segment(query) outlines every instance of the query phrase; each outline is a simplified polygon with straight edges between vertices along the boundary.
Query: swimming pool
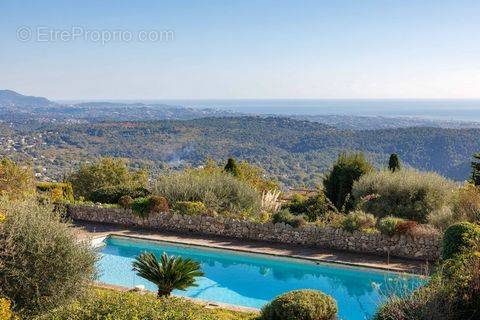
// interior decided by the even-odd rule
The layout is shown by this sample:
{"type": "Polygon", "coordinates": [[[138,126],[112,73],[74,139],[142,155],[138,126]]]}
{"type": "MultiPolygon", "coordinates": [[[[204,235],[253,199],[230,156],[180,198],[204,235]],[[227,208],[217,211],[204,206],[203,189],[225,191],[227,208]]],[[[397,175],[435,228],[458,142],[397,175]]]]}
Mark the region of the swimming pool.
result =
{"type": "Polygon", "coordinates": [[[266,255],[254,254],[152,241],[113,236],[105,239],[105,245],[101,249],[101,257],[98,267],[101,274],[99,280],[104,283],[131,287],[142,284],[148,289],[156,291],[155,285],[135,275],[132,269],[132,262],[136,256],[145,251],[152,252],[159,256],[165,251],[169,254],[193,259],[199,262],[205,275],[197,280],[198,287],[192,287],[185,291],[174,291],[174,294],[189,297],[247,307],[260,308],[278,295],[291,290],[308,288],[320,290],[334,297],[339,305],[339,318],[351,320],[369,319],[382,299],[384,293],[406,286],[412,290],[422,282],[419,278],[371,269],[349,267],[333,264],[316,263],[312,261],[277,257],[266,255]]]}

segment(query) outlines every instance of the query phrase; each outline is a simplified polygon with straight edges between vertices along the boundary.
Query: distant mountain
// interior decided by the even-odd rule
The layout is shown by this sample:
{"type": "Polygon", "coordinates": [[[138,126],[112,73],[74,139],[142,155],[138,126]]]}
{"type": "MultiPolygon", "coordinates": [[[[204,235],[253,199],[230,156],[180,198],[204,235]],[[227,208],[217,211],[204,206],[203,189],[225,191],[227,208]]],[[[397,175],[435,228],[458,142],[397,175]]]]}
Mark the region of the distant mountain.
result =
{"type": "Polygon", "coordinates": [[[51,101],[43,97],[27,96],[23,95],[11,90],[0,90],[0,107],[43,107],[56,104],[51,101]]]}
{"type": "Polygon", "coordinates": [[[35,123],[91,123],[109,121],[139,121],[162,120],[172,119],[173,120],[185,120],[206,117],[218,117],[235,116],[239,114],[232,111],[209,108],[190,108],[160,104],[131,103],[95,102],[90,102],[74,104],[63,104],[52,102],[45,98],[25,96],[10,90],[0,90],[0,121],[10,122],[23,125],[27,123],[36,126],[35,123]]]}

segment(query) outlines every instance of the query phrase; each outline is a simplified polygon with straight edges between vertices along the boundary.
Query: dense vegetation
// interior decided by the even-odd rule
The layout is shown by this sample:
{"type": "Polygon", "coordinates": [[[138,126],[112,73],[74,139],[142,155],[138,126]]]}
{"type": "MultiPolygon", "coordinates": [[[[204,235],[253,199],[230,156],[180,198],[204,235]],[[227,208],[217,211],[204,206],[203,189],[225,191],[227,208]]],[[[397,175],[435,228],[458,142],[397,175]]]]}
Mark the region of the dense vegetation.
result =
{"type": "Polygon", "coordinates": [[[457,187],[452,182],[434,173],[424,173],[409,169],[393,171],[384,170],[369,173],[360,178],[353,186],[353,195],[355,199],[364,199],[370,195],[374,195],[367,201],[363,201],[361,206],[364,210],[374,214],[378,217],[393,215],[403,218],[423,223],[428,222],[428,216],[438,210],[451,203],[452,191],[457,187]]]}
{"type": "Polygon", "coordinates": [[[230,213],[240,215],[242,214],[247,215],[260,211],[261,200],[259,192],[252,186],[227,173],[217,172],[213,172],[209,170],[198,169],[196,170],[189,170],[179,173],[162,174],[153,185],[153,192],[166,198],[169,202],[173,204],[184,201],[203,203],[212,214],[219,213],[230,213]]]}
{"type": "Polygon", "coordinates": [[[71,174],[68,178],[74,187],[74,191],[77,197],[82,197],[88,200],[103,202],[113,201],[117,202],[121,195],[126,195],[116,191],[119,189],[124,190],[124,193],[130,192],[134,193],[139,192],[137,197],[143,195],[140,190],[145,188],[147,184],[148,176],[144,170],[130,170],[127,166],[126,162],[121,159],[103,158],[96,162],[91,164],[83,164],[78,171],[71,174]]]}
{"type": "Polygon", "coordinates": [[[82,162],[104,156],[129,158],[133,167],[149,167],[153,173],[166,167],[179,168],[202,165],[206,159],[224,159],[234,157],[260,166],[272,177],[289,186],[305,184],[311,186],[318,184],[320,176],[329,169],[341,151],[363,151],[368,159],[378,167],[385,167],[389,155],[393,152],[399,155],[405,166],[411,166],[420,170],[435,171],[452,179],[463,180],[468,179],[471,155],[480,150],[480,142],[477,138],[480,133],[479,129],[405,128],[385,130],[345,131],[316,123],[282,118],[238,117],[234,118],[208,118],[184,121],[129,122],[49,126],[14,130],[10,137],[17,142],[14,149],[6,147],[0,153],[10,155],[17,160],[32,161],[34,165],[47,168],[46,175],[59,178],[67,171],[77,167],[82,162]]]}
{"type": "Polygon", "coordinates": [[[96,257],[89,243],[79,243],[69,227],[60,221],[60,216],[50,206],[40,205],[32,198],[12,201],[2,198],[0,202],[0,211],[4,217],[0,223],[0,297],[5,297],[14,302],[15,310],[26,316],[37,314],[69,302],[85,293],[85,288],[96,275],[95,266],[96,257]]]}
{"type": "Polygon", "coordinates": [[[158,299],[153,295],[148,294],[143,295],[133,292],[121,292],[99,289],[92,290],[88,296],[74,303],[55,309],[40,317],[36,320],[89,320],[93,319],[102,320],[130,320],[135,319],[152,320],[253,320],[257,318],[256,314],[229,311],[224,309],[217,308],[213,309],[179,298],[158,299]]]}
{"type": "Polygon", "coordinates": [[[432,320],[436,319],[451,320],[480,319],[480,234],[478,225],[461,223],[452,226],[446,230],[444,241],[444,259],[426,285],[418,289],[411,294],[407,293],[390,296],[388,302],[380,307],[374,319],[379,320],[432,320]],[[461,236],[463,232],[467,232],[471,241],[466,241],[467,235],[459,242],[457,236],[461,236]]]}

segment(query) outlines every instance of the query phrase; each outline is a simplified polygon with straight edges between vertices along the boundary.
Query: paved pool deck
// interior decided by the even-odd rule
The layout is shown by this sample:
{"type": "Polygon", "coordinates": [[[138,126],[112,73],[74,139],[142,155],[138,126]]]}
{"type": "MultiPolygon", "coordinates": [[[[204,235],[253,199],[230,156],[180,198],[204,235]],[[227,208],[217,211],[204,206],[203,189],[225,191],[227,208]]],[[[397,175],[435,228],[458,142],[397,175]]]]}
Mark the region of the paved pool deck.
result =
{"type": "Polygon", "coordinates": [[[76,221],[72,225],[76,232],[79,239],[91,239],[113,235],[152,240],[222,249],[261,254],[266,254],[278,256],[312,260],[320,262],[335,263],[346,265],[409,273],[414,273],[423,275],[431,273],[433,264],[423,260],[415,260],[383,257],[375,255],[348,252],[322,248],[298,245],[236,239],[214,236],[156,230],[149,230],[134,228],[127,228],[119,226],[81,222],[76,221]]]}

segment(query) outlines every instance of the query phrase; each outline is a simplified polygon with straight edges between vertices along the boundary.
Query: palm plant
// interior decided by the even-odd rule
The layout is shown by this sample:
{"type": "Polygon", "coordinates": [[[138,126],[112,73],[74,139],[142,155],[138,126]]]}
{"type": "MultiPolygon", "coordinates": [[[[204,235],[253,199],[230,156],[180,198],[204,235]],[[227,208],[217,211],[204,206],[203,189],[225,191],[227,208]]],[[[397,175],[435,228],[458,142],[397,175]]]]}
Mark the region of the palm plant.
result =
{"type": "Polygon", "coordinates": [[[197,286],[195,282],[195,277],[203,276],[205,274],[201,271],[199,263],[190,259],[184,259],[180,257],[170,256],[170,257],[164,252],[161,257],[160,262],[153,253],[146,252],[139,255],[132,264],[133,266],[133,270],[141,277],[155,284],[158,288],[157,294],[159,298],[169,296],[174,289],[184,290],[191,286],[197,286]]]}

